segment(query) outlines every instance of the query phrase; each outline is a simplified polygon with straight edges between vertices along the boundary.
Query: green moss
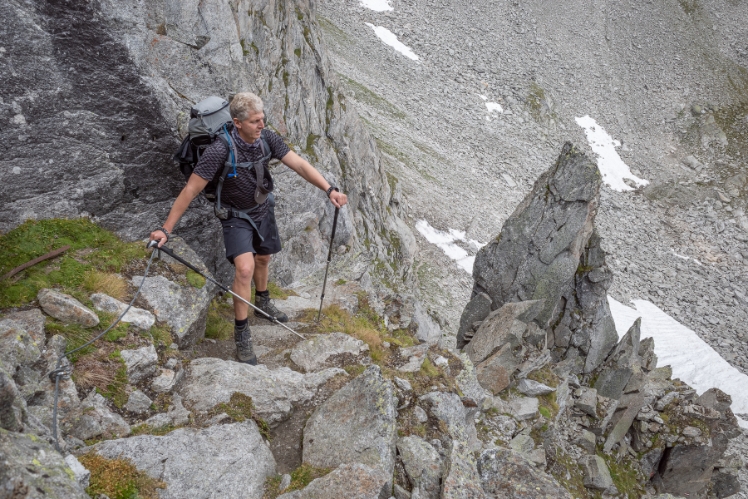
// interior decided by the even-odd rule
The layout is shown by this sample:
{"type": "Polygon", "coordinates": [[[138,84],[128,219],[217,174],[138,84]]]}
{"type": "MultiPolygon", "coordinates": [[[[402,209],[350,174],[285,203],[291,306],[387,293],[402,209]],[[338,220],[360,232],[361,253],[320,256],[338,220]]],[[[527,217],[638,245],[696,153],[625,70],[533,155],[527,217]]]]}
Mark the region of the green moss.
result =
{"type": "Polygon", "coordinates": [[[555,479],[576,498],[588,498],[588,491],[584,485],[584,473],[579,463],[574,459],[563,452],[563,450],[557,447],[555,462],[558,466],[551,466],[550,470],[555,479]]]}
{"type": "Polygon", "coordinates": [[[245,56],[249,55],[249,51],[246,48],[245,44],[245,40],[242,38],[239,43],[240,43],[242,49],[243,55],[243,56],[247,57],[245,56]]]}
{"type": "Polygon", "coordinates": [[[208,309],[205,337],[216,340],[225,341],[232,338],[234,326],[234,314],[233,305],[227,301],[225,297],[219,296],[212,301],[208,309]]]}
{"type": "Polygon", "coordinates": [[[679,0],[679,3],[683,9],[687,14],[692,15],[696,13],[700,8],[698,0],[679,0]]]}
{"type": "Polygon", "coordinates": [[[162,345],[168,346],[173,343],[173,339],[171,333],[171,327],[167,323],[163,322],[162,323],[158,323],[151,327],[147,334],[149,334],[151,337],[155,346],[162,345]]]}
{"type": "Polygon", "coordinates": [[[93,452],[77,457],[82,465],[91,472],[90,485],[85,492],[92,497],[98,497],[101,493],[112,499],[155,499],[159,498],[158,489],[165,489],[167,485],[150,477],[147,473],[139,471],[129,460],[121,459],[110,460],[102,457],[93,452]]]}
{"type": "Polygon", "coordinates": [[[545,366],[541,369],[531,372],[527,377],[528,379],[533,380],[546,385],[553,388],[557,387],[560,381],[560,379],[553,372],[550,364],[545,366]]]}
{"type": "Polygon", "coordinates": [[[336,285],[341,286],[346,284],[347,282],[346,280],[341,278],[336,281],[335,282],[336,285]]]}
{"type": "Polygon", "coordinates": [[[131,428],[131,436],[136,436],[145,434],[157,436],[164,436],[178,428],[180,426],[168,425],[155,428],[150,426],[146,424],[141,424],[131,428]]]}
{"type": "Polygon", "coordinates": [[[186,275],[186,279],[189,284],[194,288],[201,289],[206,284],[206,279],[201,275],[191,270],[187,270],[186,275]]]}
{"type": "Polygon", "coordinates": [[[254,413],[254,409],[251,397],[238,392],[234,392],[231,397],[228,403],[223,403],[217,404],[214,408],[209,411],[209,416],[219,415],[217,414],[225,413],[233,420],[237,422],[242,422],[250,419],[254,420],[257,425],[260,432],[268,441],[270,437],[270,430],[268,424],[261,418],[254,413]]]}
{"type": "Polygon", "coordinates": [[[388,183],[391,193],[394,193],[398,182],[397,178],[393,175],[388,172],[387,171],[386,175],[388,183]]]}
{"type": "Polygon", "coordinates": [[[59,257],[39,263],[19,273],[0,287],[0,309],[25,305],[34,300],[39,290],[45,288],[56,288],[80,298],[86,273],[93,270],[111,273],[118,273],[133,260],[148,256],[142,243],[125,243],[110,232],[103,229],[86,219],[50,219],[39,221],[28,221],[0,237],[0,276],[16,267],[51,251],[69,245],[70,249],[59,257]]]}
{"type": "MultiPolygon", "coordinates": [[[[299,467],[291,472],[291,481],[289,486],[282,492],[285,493],[300,490],[304,488],[315,479],[323,477],[331,472],[334,468],[316,468],[307,464],[303,464],[299,467]]],[[[279,489],[282,476],[270,477],[266,482],[263,499],[274,499],[282,493],[279,489]]]]}
{"type": "Polygon", "coordinates": [[[433,365],[429,358],[426,358],[421,366],[420,373],[429,377],[436,377],[440,375],[441,371],[437,367],[433,365]]]}
{"type": "Polygon", "coordinates": [[[290,289],[286,289],[279,286],[271,280],[268,284],[268,290],[272,299],[279,300],[284,300],[291,296],[299,296],[296,292],[290,289]]]}
{"type": "Polygon", "coordinates": [[[550,419],[552,415],[551,410],[546,407],[541,406],[540,408],[539,406],[539,412],[544,418],[549,419],[550,419]]]}
{"type": "Polygon", "coordinates": [[[301,57],[301,49],[299,48],[295,49],[294,48],[294,53],[296,57],[301,57]]]}
{"type": "Polygon", "coordinates": [[[619,460],[615,456],[606,454],[601,454],[608,467],[613,481],[620,494],[629,499],[636,499],[646,495],[646,490],[641,484],[648,482],[646,477],[642,476],[639,470],[637,463],[628,455],[619,460]]]}
{"type": "Polygon", "coordinates": [[[310,134],[307,136],[306,145],[304,152],[305,154],[314,161],[317,161],[317,155],[314,149],[314,145],[320,137],[320,135],[310,134]]]}

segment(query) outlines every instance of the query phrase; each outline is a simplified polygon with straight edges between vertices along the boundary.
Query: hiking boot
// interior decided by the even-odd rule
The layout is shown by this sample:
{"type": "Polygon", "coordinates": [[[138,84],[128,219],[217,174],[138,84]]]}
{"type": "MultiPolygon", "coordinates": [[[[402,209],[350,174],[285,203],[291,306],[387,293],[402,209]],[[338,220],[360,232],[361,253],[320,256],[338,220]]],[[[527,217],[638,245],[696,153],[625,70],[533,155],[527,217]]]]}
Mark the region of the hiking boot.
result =
{"type": "MultiPolygon", "coordinates": [[[[255,297],[255,306],[269,315],[275,318],[279,322],[287,322],[288,318],[286,314],[279,310],[273,303],[268,294],[263,296],[256,292],[255,297]]],[[[268,318],[256,310],[254,313],[256,317],[264,318],[268,318]]]]}
{"type": "Polygon", "coordinates": [[[250,329],[248,324],[241,329],[235,328],[234,332],[237,351],[237,357],[240,362],[252,365],[257,365],[257,359],[253,349],[250,329]]]}

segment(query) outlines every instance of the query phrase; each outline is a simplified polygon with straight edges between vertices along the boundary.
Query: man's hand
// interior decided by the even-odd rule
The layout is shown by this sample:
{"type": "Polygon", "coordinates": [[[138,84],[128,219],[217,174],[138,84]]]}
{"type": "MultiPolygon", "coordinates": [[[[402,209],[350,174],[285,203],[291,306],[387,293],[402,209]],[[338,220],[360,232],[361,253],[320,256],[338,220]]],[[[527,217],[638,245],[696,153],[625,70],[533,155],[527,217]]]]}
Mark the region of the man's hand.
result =
{"type": "Polygon", "coordinates": [[[332,203],[338,208],[339,208],[347,204],[347,197],[344,193],[333,190],[330,194],[329,198],[332,203]]]}
{"type": "Polygon", "coordinates": [[[167,242],[168,238],[166,234],[160,229],[153,231],[150,235],[150,239],[148,240],[155,241],[159,241],[158,245],[159,249],[161,247],[167,242]]]}

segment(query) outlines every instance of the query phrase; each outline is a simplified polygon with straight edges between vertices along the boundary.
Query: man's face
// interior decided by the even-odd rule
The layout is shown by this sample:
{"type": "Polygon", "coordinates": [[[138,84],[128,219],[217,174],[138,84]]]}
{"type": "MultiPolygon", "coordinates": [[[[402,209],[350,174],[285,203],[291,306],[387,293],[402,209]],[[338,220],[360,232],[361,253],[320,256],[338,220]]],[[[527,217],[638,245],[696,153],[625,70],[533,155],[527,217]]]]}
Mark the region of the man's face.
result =
{"type": "Polygon", "coordinates": [[[233,120],[239,134],[242,139],[249,143],[253,142],[259,138],[264,127],[264,112],[260,111],[261,112],[250,113],[248,117],[244,120],[240,121],[236,118],[233,120]]]}

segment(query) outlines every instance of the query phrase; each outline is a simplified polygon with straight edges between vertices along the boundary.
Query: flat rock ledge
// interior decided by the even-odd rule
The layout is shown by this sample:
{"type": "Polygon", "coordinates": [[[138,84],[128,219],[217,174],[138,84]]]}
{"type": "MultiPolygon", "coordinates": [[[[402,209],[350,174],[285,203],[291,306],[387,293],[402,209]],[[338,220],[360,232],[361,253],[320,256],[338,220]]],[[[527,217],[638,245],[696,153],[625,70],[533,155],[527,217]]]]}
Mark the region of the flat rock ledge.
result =
{"type": "Polygon", "coordinates": [[[276,465],[273,455],[260,434],[256,424],[252,420],[239,423],[214,426],[199,430],[188,428],[178,429],[164,436],[143,435],[129,438],[102,442],[92,447],[92,451],[108,459],[124,458],[129,460],[140,470],[165,483],[167,488],[160,492],[160,499],[209,498],[236,499],[262,499],[266,479],[275,474],[276,465]]]}
{"type": "Polygon", "coordinates": [[[241,393],[252,398],[257,415],[273,426],[288,418],[294,405],[308,402],[315,396],[319,388],[332,378],[339,375],[347,375],[343,369],[330,368],[314,373],[302,374],[285,367],[272,370],[263,365],[255,366],[212,358],[200,358],[191,362],[179,389],[185,403],[194,411],[207,411],[220,403],[228,403],[233,393],[241,393]]]}

